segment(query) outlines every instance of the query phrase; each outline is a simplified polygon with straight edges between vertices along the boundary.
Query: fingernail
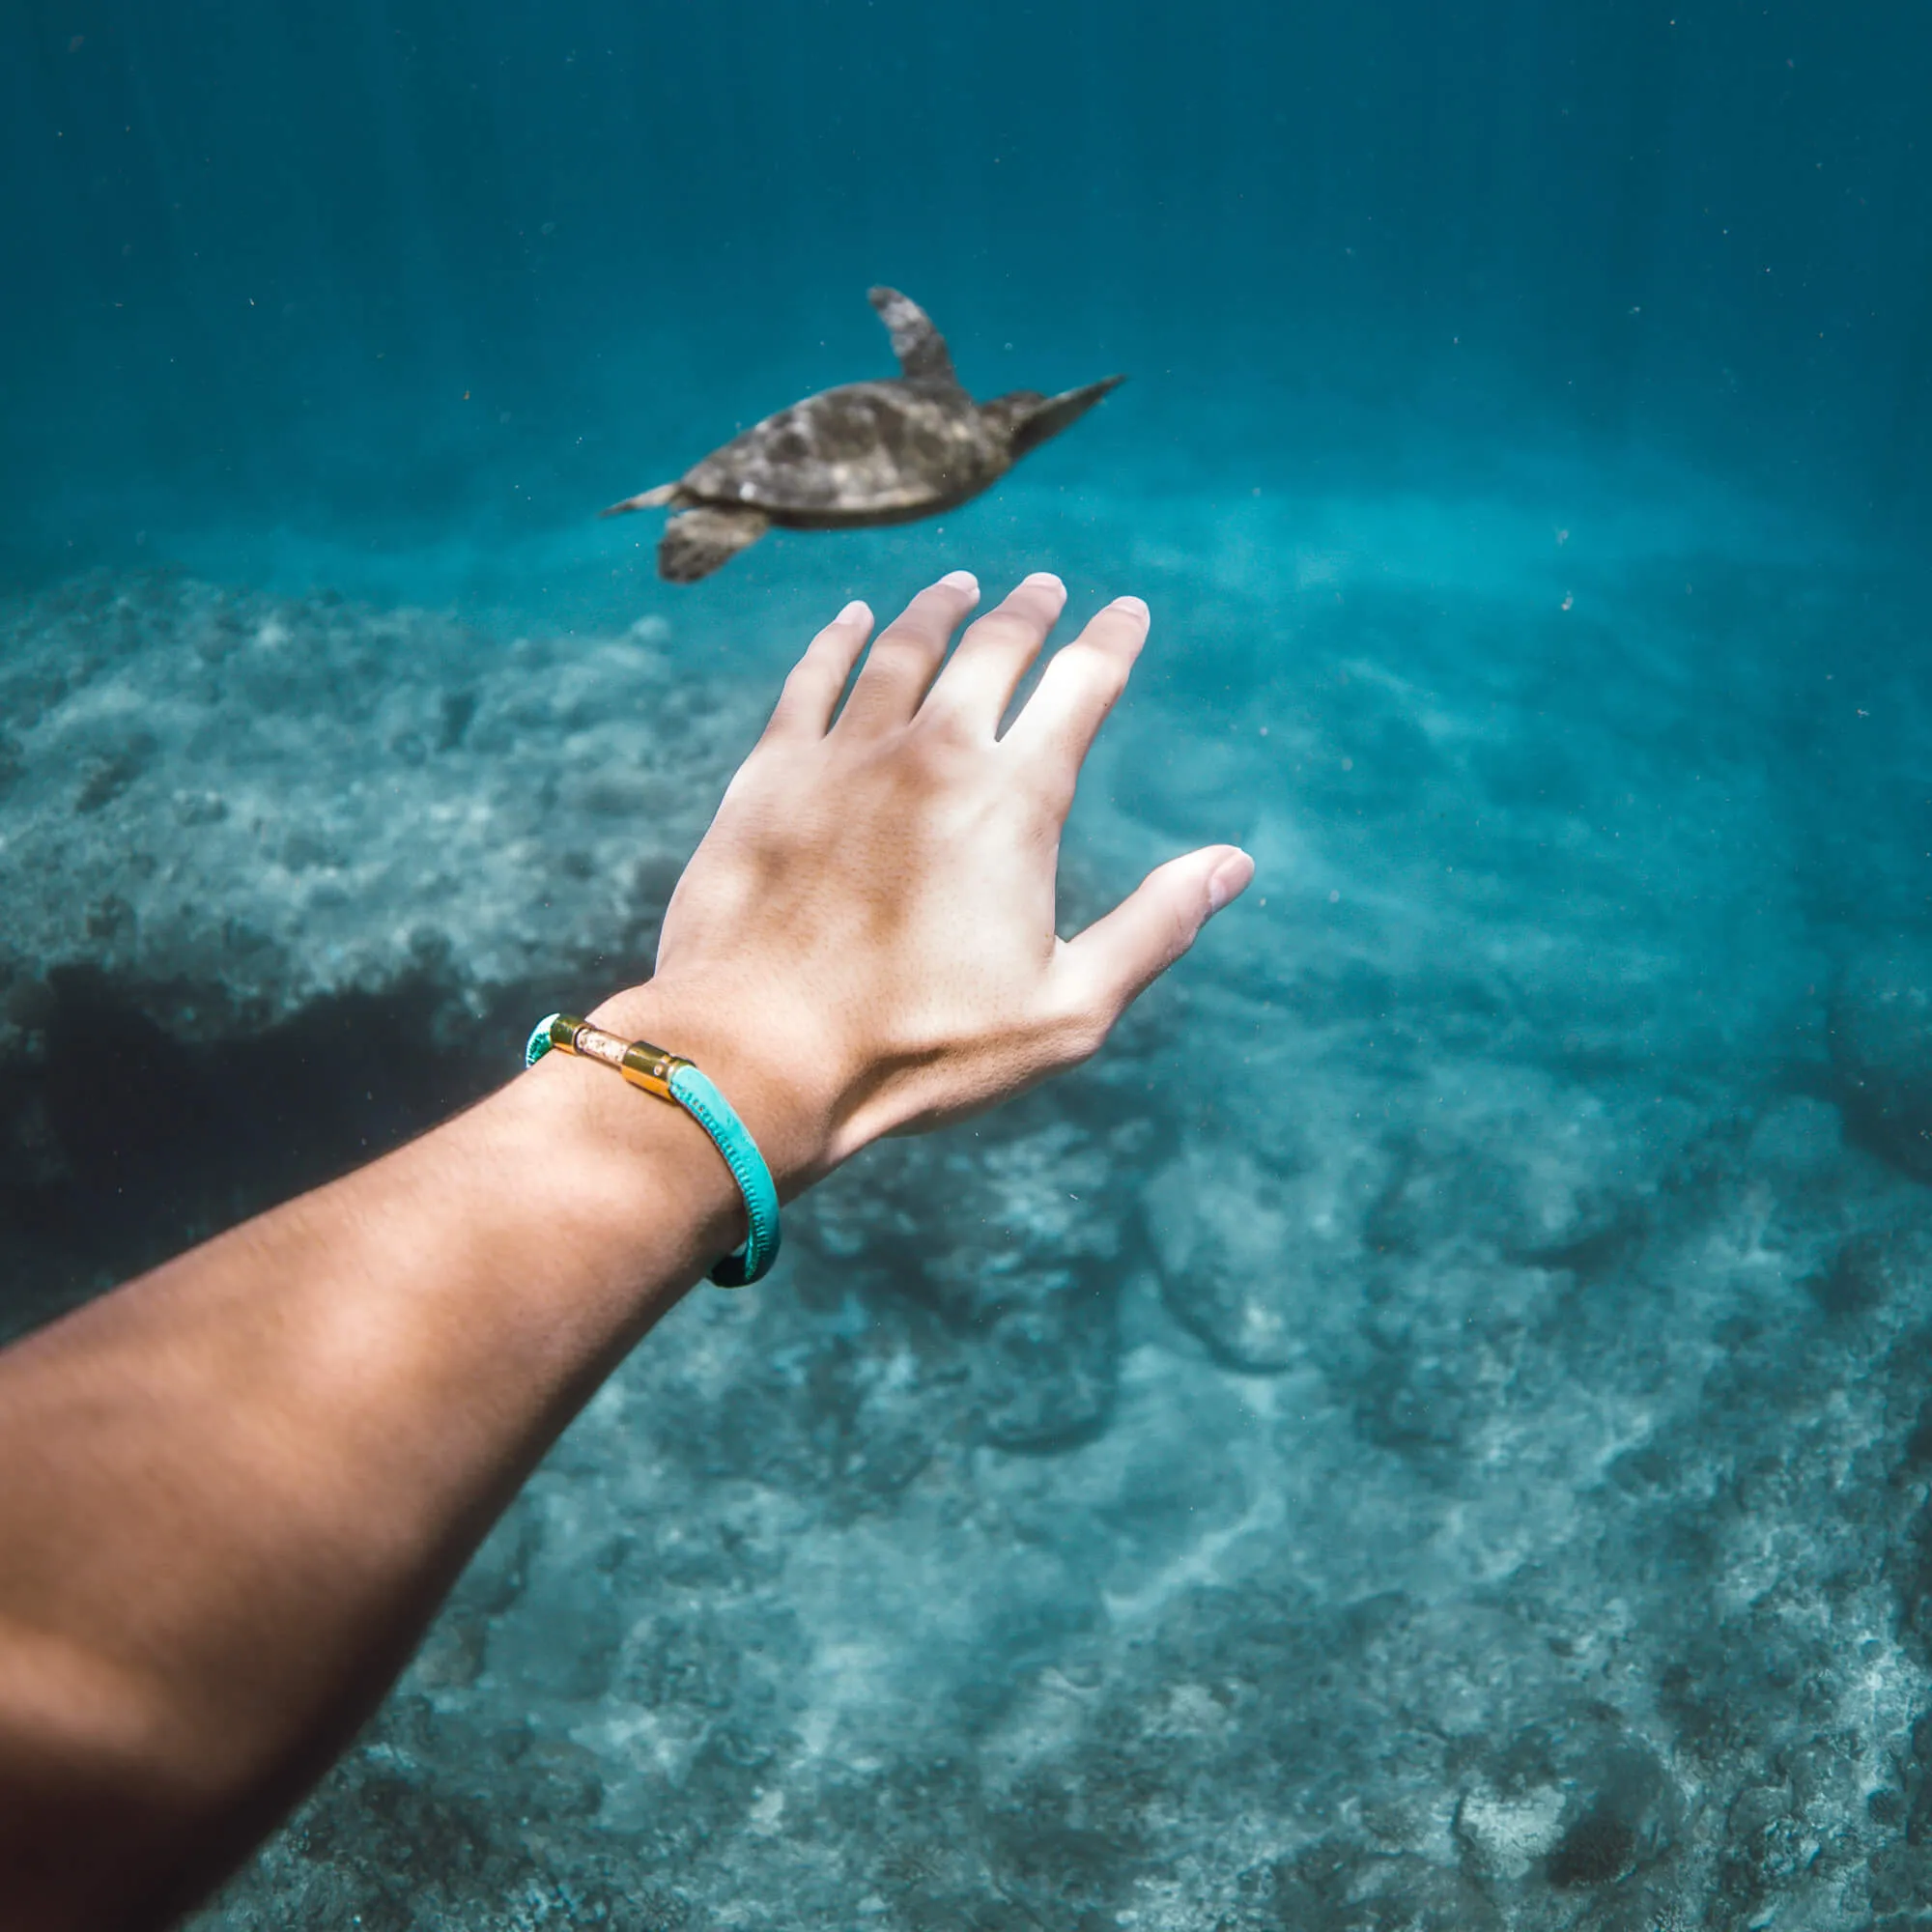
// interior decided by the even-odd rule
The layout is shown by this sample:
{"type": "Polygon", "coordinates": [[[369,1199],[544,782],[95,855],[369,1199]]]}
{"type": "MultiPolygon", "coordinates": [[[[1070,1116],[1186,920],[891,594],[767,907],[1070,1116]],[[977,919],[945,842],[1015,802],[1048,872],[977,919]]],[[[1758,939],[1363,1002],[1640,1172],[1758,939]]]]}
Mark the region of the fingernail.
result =
{"type": "Polygon", "coordinates": [[[980,593],[980,586],[977,579],[970,571],[959,570],[947,573],[940,581],[940,584],[977,598],[980,593]]]}
{"type": "Polygon", "coordinates": [[[859,620],[869,616],[869,607],[862,600],[853,600],[842,609],[835,621],[841,624],[859,620]]]}
{"type": "Polygon", "coordinates": [[[1244,851],[1237,848],[1219,864],[1209,877],[1208,890],[1209,916],[1217,913],[1245,889],[1254,875],[1256,862],[1244,851]]]}
{"type": "Polygon", "coordinates": [[[1113,600],[1112,608],[1136,615],[1145,620],[1151,618],[1151,613],[1148,606],[1144,600],[1135,595],[1125,595],[1113,600]]]}
{"type": "Polygon", "coordinates": [[[1065,596],[1065,586],[1063,581],[1055,574],[1048,572],[1035,572],[1028,575],[1022,582],[1022,588],[1031,585],[1056,590],[1065,596]]]}

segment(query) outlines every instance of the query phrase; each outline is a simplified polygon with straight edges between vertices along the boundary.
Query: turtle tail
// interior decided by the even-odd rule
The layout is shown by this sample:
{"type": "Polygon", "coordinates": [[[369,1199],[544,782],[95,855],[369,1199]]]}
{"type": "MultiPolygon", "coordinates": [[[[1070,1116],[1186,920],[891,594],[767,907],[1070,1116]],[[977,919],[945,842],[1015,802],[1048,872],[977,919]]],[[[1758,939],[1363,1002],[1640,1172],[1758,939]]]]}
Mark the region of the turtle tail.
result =
{"type": "Polygon", "coordinates": [[[600,512],[601,517],[608,518],[647,508],[668,506],[676,498],[680,487],[676,482],[659,486],[612,504],[600,512]]]}

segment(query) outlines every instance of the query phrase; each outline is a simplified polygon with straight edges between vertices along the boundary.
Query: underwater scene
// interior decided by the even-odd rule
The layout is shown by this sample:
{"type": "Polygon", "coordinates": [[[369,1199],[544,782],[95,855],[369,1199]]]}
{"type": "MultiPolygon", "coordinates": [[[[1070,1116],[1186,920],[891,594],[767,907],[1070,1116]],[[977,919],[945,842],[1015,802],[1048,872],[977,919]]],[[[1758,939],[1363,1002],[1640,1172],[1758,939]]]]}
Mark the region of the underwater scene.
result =
{"type": "Polygon", "coordinates": [[[642,978],[670,891],[805,641],[853,596],[887,615],[946,570],[1066,580],[1065,635],[1119,593],[1149,601],[1151,640],[1084,775],[1060,857],[1060,930],[1078,930],[1176,852],[1238,840],[1258,875],[1086,1066],[964,1126],[879,1143],[786,1211],[785,1257],[762,1286],[691,1295],[597,1394],[493,1531],[376,1719],[192,1926],[199,1932],[874,1927],[883,1932],[1397,1932],[1914,1927],[1932,1923],[1932,15],[1902,1],[1457,0],[1311,4],[610,0],[3,0],[0,33],[0,1335],[18,1335],[187,1244],[396,1144],[511,1077],[532,1020],[642,978]]]}

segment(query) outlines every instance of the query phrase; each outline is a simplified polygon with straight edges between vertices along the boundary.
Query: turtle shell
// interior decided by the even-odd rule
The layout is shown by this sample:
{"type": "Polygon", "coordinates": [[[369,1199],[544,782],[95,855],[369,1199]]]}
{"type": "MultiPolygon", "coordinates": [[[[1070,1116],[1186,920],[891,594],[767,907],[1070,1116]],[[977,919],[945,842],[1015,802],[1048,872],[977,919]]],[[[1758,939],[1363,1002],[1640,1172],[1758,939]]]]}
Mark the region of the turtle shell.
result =
{"type": "Polygon", "coordinates": [[[836,525],[897,521],[950,506],[986,487],[1009,466],[1005,442],[962,390],[885,381],[854,384],[815,394],[764,419],[699,462],[681,479],[680,495],[696,501],[755,507],[781,523],[836,525]]]}

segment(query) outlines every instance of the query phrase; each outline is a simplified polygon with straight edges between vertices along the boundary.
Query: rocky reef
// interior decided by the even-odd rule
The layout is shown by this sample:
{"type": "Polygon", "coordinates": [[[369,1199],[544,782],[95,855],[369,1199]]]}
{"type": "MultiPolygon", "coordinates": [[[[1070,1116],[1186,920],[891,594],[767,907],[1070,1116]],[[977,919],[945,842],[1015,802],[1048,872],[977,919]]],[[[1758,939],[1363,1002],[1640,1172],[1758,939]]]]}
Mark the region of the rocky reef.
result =
{"type": "MultiPolygon", "coordinates": [[[[353,1752],[197,1925],[215,1927],[1044,1927],[1194,1932],[1918,1925],[1932,1915],[1932,958],[1907,861],[1858,835],[1908,784],[1925,721],[1894,688],[1887,738],[1849,768],[1805,696],[1817,588],[1760,569],[1689,618],[1676,564],[1530,611],[1414,583],[1303,570],[1289,654],[1151,688],[1109,732],[1067,838],[1070,922],[1195,837],[1243,837],[1263,863],[1255,893],[1080,1074],[948,1135],[876,1147],[795,1211],[782,1272],[759,1293],[694,1295],[598,1396],[490,1539],[394,1695],[353,1752]],[[1740,695],[1719,646],[1747,617],[1782,653],[1740,695]]],[[[86,580],[0,612],[0,1121],[8,1326],[16,1329],[209,1227],[387,1143],[501,1076],[532,1013],[642,971],[668,889],[763,709],[760,679],[696,668],[674,632],[495,638],[438,616],[155,579],[86,580]]],[[[1256,626],[1272,586],[1218,579],[1228,635],[1256,626]]]]}
{"type": "Polygon", "coordinates": [[[739,686],[699,687],[674,674],[649,621],[619,638],[494,639],[431,613],[237,593],[163,574],[134,581],[91,577],[0,613],[0,1223],[17,1256],[9,1326],[100,1284],[145,1254],[137,1222],[163,1247],[389,1143],[495,1083],[533,1010],[646,972],[663,905],[758,716],[739,686]],[[99,1200],[135,1197],[115,1230],[99,1227],[99,1200]]]}

